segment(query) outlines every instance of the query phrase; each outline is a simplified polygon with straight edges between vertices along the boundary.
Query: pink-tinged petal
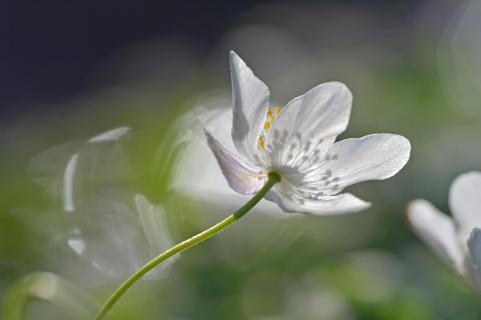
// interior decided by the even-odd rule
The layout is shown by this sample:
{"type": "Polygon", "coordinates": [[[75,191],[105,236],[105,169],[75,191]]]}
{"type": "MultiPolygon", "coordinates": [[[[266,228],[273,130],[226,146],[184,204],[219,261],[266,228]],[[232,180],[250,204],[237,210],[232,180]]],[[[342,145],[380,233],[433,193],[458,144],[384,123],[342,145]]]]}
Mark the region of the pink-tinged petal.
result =
{"type": "MultiPolygon", "coordinates": [[[[205,132],[209,146],[213,152],[218,162],[221,169],[231,188],[242,194],[254,194],[266,183],[266,175],[261,172],[253,168],[249,168],[247,164],[234,154],[225,149],[208,131],[205,132]]],[[[202,171],[202,168],[198,169],[202,171]]]]}
{"type": "Polygon", "coordinates": [[[467,239],[472,229],[476,227],[481,229],[481,172],[470,172],[463,174],[456,178],[451,187],[449,197],[449,202],[452,213],[459,225],[464,238],[467,239]]]}
{"type": "Polygon", "coordinates": [[[233,115],[232,138],[235,145],[240,155],[254,164],[256,159],[258,140],[266,115],[267,109],[269,105],[269,91],[267,86],[255,76],[253,72],[235,52],[231,51],[230,56],[231,80],[232,84],[233,104],[233,115]]]}
{"type": "Polygon", "coordinates": [[[418,236],[426,242],[429,247],[438,254],[440,258],[461,275],[464,275],[464,260],[461,246],[458,237],[455,224],[452,219],[440,211],[427,201],[419,199],[410,203],[407,210],[408,222],[418,236]]]}
{"type": "Polygon", "coordinates": [[[286,194],[278,189],[273,189],[266,197],[266,199],[277,203],[282,210],[286,212],[311,214],[318,215],[333,215],[358,212],[367,209],[371,204],[362,200],[349,193],[345,193],[334,196],[327,196],[317,199],[303,198],[294,194],[286,194]]]}
{"type": "MultiPolygon", "coordinates": [[[[198,105],[218,106],[214,109],[196,108],[181,118],[174,124],[176,128],[175,132],[185,133],[178,136],[175,145],[175,159],[172,170],[172,179],[169,189],[183,198],[206,204],[218,205],[227,210],[236,210],[250,200],[253,195],[243,195],[232,189],[229,185],[212,151],[206,142],[204,127],[210,132],[214,132],[222,146],[228,150],[235,150],[231,137],[232,112],[231,108],[219,108],[219,106],[226,106],[231,104],[230,97],[226,99],[215,98],[207,101],[200,101],[198,105]]],[[[281,211],[277,205],[269,201],[262,201],[253,209],[259,213],[264,212],[277,214],[281,211]]]]}

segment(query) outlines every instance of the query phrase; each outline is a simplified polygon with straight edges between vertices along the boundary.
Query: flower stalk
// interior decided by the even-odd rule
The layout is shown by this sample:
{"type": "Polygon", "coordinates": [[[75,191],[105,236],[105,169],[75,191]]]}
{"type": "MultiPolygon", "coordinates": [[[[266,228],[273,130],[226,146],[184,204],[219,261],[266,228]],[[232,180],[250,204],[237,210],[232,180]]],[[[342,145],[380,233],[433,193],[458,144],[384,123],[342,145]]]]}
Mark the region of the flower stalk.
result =
{"type": "Polygon", "coordinates": [[[151,270],[171,257],[193,247],[201,243],[222,231],[244,216],[247,213],[269,192],[273,186],[281,181],[281,176],[274,172],[269,172],[267,180],[263,187],[244,205],[234,213],[215,225],[165,251],[147,263],[139,269],[121,284],[110,296],[96,315],[95,320],[103,319],[106,314],[125,293],[136,282],[151,270]]]}

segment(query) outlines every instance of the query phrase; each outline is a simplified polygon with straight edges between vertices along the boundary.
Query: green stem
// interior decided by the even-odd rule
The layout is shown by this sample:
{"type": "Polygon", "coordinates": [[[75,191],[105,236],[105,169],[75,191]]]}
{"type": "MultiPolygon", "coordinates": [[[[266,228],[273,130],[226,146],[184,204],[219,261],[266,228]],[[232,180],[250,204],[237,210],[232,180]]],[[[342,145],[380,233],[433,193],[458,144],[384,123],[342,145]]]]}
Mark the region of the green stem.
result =
{"type": "Polygon", "coordinates": [[[272,172],[268,174],[268,179],[264,186],[243,206],[236,212],[212,227],[182,242],[167,250],[147,263],[139,269],[126,280],[111,294],[97,314],[95,318],[97,320],[102,319],[106,314],[126,291],[145,274],[157,266],[171,257],[201,243],[220,232],[238,220],[253,208],[268,192],[276,183],[280,182],[281,178],[279,174],[272,172]]]}

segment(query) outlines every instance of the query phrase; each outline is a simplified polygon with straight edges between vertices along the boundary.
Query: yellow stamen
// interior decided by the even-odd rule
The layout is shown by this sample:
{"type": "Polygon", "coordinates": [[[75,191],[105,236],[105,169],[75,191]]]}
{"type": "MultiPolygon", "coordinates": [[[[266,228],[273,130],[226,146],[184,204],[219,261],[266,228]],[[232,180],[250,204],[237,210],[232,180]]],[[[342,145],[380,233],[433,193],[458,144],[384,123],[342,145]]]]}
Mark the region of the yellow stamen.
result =
{"type": "Polygon", "coordinates": [[[266,145],[265,147],[265,141],[264,137],[260,137],[258,141],[259,147],[261,150],[265,149],[266,145]]]}
{"type": "MultiPolygon", "coordinates": [[[[265,135],[270,129],[279,115],[281,111],[281,110],[280,106],[276,106],[275,108],[268,108],[267,113],[266,111],[267,116],[267,120],[266,120],[263,125],[264,133],[265,135]]],[[[264,136],[260,136],[258,140],[258,146],[260,150],[262,150],[266,149],[266,143],[265,138],[264,136]]]]}

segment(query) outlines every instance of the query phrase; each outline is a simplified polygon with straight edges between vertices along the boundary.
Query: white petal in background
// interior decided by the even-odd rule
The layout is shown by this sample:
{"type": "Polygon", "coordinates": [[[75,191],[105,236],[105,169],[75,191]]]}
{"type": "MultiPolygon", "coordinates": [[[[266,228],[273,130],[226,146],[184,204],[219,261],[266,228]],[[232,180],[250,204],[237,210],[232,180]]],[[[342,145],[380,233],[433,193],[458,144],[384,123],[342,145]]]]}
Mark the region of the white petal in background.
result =
{"type": "Polygon", "coordinates": [[[419,237],[423,239],[440,257],[445,262],[461,275],[465,276],[463,248],[457,234],[456,226],[451,218],[441,212],[426,200],[415,200],[408,206],[408,216],[409,222],[419,237]]]}
{"type": "MultiPolygon", "coordinates": [[[[170,189],[186,197],[207,204],[216,203],[220,206],[224,206],[231,210],[238,209],[249,200],[251,196],[242,195],[232,189],[225,178],[213,153],[208,146],[204,132],[204,128],[211,132],[216,132],[216,136],[225,148],[229,150],[235,150],[229,131],[232,124],[232,109],[224,106],[230,107],[230,100],[220,99],[215,103],[210,99],[196,103],[200,105],[212,105],[216,108],[209,109],[198,106],[178,121],[182,123],[180,126],[185,133],[185,137],[181,138],[181,142],[185,145],[177,160],[174,168],[173,179],[170,189]]],[[[278,206],[271,202],[263,200],[253,209],[263,212],[280,213],[278,206]]]]}
{"type": "MultiPolygon", "coordinates": [[[[33,159],[31,167],[37,177],[35,180],[41,182],[51,200],[48,210],[56,223],[49,226],[50,241],[48,259],[53,263],[51,267],[60,273],[78,279],[83,285],[93,285],[111,278],[125,278],[145,263],[174,244],[167,221],[167,214],[161,205],[155,205],[149,202],[146,197],[132,191],[132,184],[135,180],[135,171],[131,166],[125,153],[130,136],[130,128],[121,127],[95,136],[83,143],[79,143],[74,146],[52,148],[33,159]]],[[[167,263],[149,273],[147,278],[163,277],[171,264],[167,263]]]]}
{"type": "Polygon", "coordinates": [[[453,216],[455,217],[465,240],[466,240],[474,227],[481,228],[481,199],[480,195],[481,191],[481,172],[468,172],[457,177],[452,184],[449,195],[449,202],[453,216]]]}

